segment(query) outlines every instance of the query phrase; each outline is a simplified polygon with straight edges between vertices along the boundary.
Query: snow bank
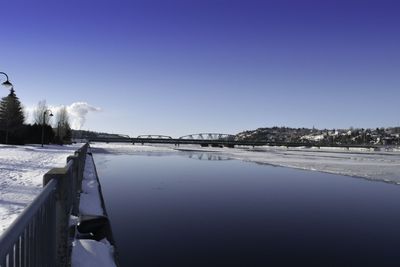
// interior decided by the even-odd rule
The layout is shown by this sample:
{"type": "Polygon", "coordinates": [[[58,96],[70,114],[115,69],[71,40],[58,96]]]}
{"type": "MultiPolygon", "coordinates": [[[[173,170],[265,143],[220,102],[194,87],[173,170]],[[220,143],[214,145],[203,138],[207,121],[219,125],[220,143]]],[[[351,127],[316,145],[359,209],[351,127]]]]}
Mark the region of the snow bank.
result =
{"type": "MultiPolygon", "coordinates": [[[[114,262],[114,248],[106,238],[100,241],[89,239],[78,239],[83,237],[77,234],[73,243],[71,263],[71,267],[82,267],[91,266],[102,267],[117,266],[114,262]]],[[[85,163],[82,185],[82,191],[80,195],[79,214],[80,216],[106,216],[106,213],[102,206],[102,200],[99,181],[97,175],[95,165],[92,157],[89,152],[92,152],[91,148],[89,148],[85,163]]]]}
{"type": "Polygon", "coordinates": [[[232,158],[240,160],[248,161],[279,166],[297,168],[307,170],[312,170],[331,173],[365,178],[373,180],[378,180],[400,184],[400,153],[388,152],[377,152],[360,150],[354,151],[338,151],[334,150],[330,151],[323,150],[319,151],[314,149],[273,149],[261,151],[252,149],[240,150],[234,149],[230,154],[232,158]]]}
{"type": "Polygon", "coordinates": [[[18,146],[6,145],[0,145],[0,235],[9,226],[28,204],[41,192],[43,175],[52,168],[65,166],[67,157],[73,154],[81,145],[81,144],[66,146],[57,146],[47,145],[43,148],[35,145],[18,146]]]}
{"type": "Polygon", "coordinates": [[[113,257],[113,246],[105,239],[98,241],[87,239],[73,240],[73,244],[71,260],[72,266],[77,267],[116,267],[113,257]]]}
{"type": "Polygon", "coordinates": [[[93,192],[89,194],[83,192],[80,196],[80,204],[79,208],[80,214],[85,215],[99,216],[103,216],[104,214],[103,209],[101,205],[100,198],[98,193],[93,192]]]}
{"type": "Polygon", "coordinates": [[[82,183],[82,192],[80,195],[80,199],[79,210],[81,215],[101,216],[105,215],[101,203],[101,198],[99,189],[99,185],[96,174],[94,162],[92,156],[87,155],[85,165],[82,183]]]}

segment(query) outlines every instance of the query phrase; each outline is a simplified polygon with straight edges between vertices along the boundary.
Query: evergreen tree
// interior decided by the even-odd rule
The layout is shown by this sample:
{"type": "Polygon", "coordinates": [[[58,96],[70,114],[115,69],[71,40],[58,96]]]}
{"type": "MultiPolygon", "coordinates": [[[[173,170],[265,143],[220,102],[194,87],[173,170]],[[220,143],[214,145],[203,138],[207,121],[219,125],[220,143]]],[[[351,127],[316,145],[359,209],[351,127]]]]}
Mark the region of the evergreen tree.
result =
{"type": "MultiPolygon", "coordinates": [[[[7,144],[9,141],[9,137],[18,130],[22,128],[25,119],[23,110],[20,102],[12,87],[8,96],[2,98],[0,102],[0,127],[1,131],[5,133],[5,143],[7,144]]],[[[18,142],[20,140],[14,140],[18,142]]]]}

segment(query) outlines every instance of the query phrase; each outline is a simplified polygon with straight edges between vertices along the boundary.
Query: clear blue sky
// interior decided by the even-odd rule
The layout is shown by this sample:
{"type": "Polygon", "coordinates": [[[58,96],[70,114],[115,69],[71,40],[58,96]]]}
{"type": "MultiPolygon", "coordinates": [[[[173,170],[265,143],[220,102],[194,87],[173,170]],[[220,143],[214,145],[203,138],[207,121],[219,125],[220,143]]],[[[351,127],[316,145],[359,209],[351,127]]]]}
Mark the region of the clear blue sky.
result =
{"type": "MultiPolygon", "coordinates": [[[[207,0],[155,1],[151,0],[109,1],[94,0],[76,1],[24,1],[2,1],[0,44],[0,70],[8,73],[22,102],[29,108],[43,98],[51,105],[70,104],[81,100],[101,108],[101,112],[89,113],[84,129],[96,130],[134,135],[152,133],[177,136],[199,132],[213,132],[234,133],[243,130],[276,125],[282,126],[331,128],[392,126],[400,124],[400,2],[383,0],[370,1],[270,0],[259,1],[243,0],[207,0]]],[[[7,94],[1,89],[1,97],[7,94]]]]}

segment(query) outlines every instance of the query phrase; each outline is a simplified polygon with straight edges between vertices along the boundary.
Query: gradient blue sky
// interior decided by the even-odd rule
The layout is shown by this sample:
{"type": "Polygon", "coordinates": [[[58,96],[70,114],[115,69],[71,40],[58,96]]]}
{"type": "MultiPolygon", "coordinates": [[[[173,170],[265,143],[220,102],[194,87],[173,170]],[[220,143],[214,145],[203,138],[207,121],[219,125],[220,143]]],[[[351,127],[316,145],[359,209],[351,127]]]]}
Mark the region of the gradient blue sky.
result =
{"type": "MultiPolygon", "coordinates": [[[[400,1],[332,1],[284,0],[266,1],[209,0],[155,1],[151,0],[113,1],[88,0],[84,1],[24,1],[2,1],[0,44],[0,70],[8,73],[22,102],[29,108],[43,98],[51,105],[68,105],[77,101],[84,101],[103,110],[89,114],[83,129],[95,130],[134,135],[152,133],[177,136],[199,132],[214,132],[235,133],[243,130],[269,126],[315,127],[324,128],[399,126],[400,71],[400,1]]],[[[0,95],[7,95],[3,88],[0,95]]]]}

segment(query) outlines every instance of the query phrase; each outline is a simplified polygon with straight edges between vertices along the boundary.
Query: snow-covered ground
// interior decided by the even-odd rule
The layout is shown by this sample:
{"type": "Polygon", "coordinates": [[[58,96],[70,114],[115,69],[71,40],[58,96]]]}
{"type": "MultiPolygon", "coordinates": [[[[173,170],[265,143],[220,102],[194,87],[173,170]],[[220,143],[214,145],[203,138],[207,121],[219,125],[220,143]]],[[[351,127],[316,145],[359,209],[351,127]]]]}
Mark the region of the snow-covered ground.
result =
{"type": "Polygon", "coordinates": [[[73,241],[73,245],[71,261],[71,267],[90,267],[94,266],[99,267],[116,267],[113,258],[113,253],[114,249],[112,245],[105,239],[98,241],[87,239],[80,239],[73,241]]]}
{"type": "Polygon", "coordinates": [[[325,172],[388,182],[400,184],[400,153],[398,149],[393,149],[390,151],[374,151],[370,149],[360,148],[304,148],[268,147],[259,147],[217,148],[208,147],[204,148],[196,145],[174,146],[156,146],[124,144],[108,144],[98,143],[91,145],[93,149],[94,153],[114,153],[118,154],[125,153],[133,154],[144,153],[158,153],[198,151],[198,152],[218,154],[235,159],[278,166],[325,172]]]}
{"type": "Polygon", "coordinates": [[[42,180],[45,173],[52,168],[57,167],[63,167],[66,163],[67,156],[72,155],[82,144],[67,146],[47,146],[43,147],[31,145],[22,146],[0,145],[0,235],[35,197],[39,194],[42,189],[42,180]]]}
{"type": "Polygon", "coordinates": [[[350,176],[360,177],[372,180],[379,180],[393,183],[400,184],[400,152],[391,152],[371,151],[368,149],[357,149],[349,150],[325,148],[319,149],[301,148],[303,149],[296,148],[292,149],[282,148],[265,148],[258,148],[236,149],[231,152],[233,158],[241,160],[273,165],[325,172],[350,176]]]}

